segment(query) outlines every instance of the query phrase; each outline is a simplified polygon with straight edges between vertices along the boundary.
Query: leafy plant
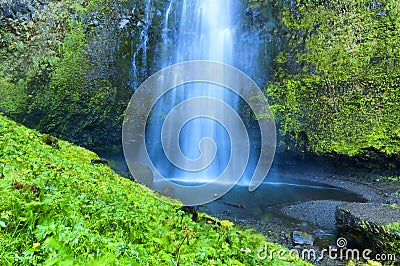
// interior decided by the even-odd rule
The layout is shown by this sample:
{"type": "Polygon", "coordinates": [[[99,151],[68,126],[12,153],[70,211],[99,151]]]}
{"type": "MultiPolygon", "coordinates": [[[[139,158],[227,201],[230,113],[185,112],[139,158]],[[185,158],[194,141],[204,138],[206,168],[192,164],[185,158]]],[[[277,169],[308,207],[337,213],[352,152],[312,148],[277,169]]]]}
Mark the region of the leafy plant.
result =
{"type": "Polygon", "coordinates": [[[144,187],[127,179],[120,177],[106,165],[91,165],[91,159],[99,159],[95,153],[61,140],[58,141],[58,148],[44,143],[44,136],[0,116],[0,265],[192,265],[308,265],[299,259],[283,261],[277,258],[261,260],[257,256],[257,251],[265,245],[280,249],[278,245],[267,243],[265,237],[248,230],[242,231],[231,223],[200,214],[197,222],[193,221],[191,215],[182,211],[179,205],[172,205],[158,199],[155,194],[144,187]]]}

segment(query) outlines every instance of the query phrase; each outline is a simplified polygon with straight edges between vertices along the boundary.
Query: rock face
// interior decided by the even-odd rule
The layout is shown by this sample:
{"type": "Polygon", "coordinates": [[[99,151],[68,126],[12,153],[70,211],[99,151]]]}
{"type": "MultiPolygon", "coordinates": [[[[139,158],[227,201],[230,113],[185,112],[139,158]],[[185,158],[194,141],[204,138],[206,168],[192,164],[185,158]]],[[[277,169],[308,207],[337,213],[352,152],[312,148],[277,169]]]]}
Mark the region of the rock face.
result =
{"type": "Polygon", "coordinates": [[[400,206],[368,203],[345,203],[339,205],[336,209],[335,216],[339,237],[345,237],[348,241],[347,248],[371,249],[376,254],[391,254],[400,255],[400,206]]]}
{"type": "Polygon", "coordinates": [[[41,9],[42,6],[46,4],[47,1],[24,0],[4,0],[0,2],[0,21],[9,20],[30,21],[35,13],[37,9],[41,9]]]}

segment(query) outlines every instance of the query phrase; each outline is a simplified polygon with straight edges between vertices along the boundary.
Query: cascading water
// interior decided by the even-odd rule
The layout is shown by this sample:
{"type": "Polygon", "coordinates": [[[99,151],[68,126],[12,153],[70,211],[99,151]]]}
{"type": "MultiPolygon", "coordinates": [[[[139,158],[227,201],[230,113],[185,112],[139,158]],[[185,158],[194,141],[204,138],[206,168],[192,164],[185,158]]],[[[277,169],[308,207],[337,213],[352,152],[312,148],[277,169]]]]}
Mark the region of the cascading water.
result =
{"type": "MultiPolygon", "coordinates": [[[[234,47],[233,40],[233,36],[235,29],[231,16],[232,16],[233,0],[221,0],[217,1],[207,0],[184,0],[182,4],[182,10],[179,22],[179,29],[175,52],[172,59],[167,63],[175,63],[190,60],[211,60],[223,62],[229,64],[233,64],[233,51],[234,47]]],[[[173,0],[170,4],[174,4],[173,0]]]]}
{"type": "MultiPolygon", "coordinates": [[[[232,0],[172,0],[167,7],[165,14],[165,23],[163,31],[161,66],[166,67],[181,62],[192,60],[207,60],[220,62],[231,65],[235,65],[235,36],[238,32],[237,28],[239,24],[235,22],[233,16],[240,4],[232,0]],[[180,13],[175,11],[180,9],[180,13]]],[[[203,138],[209,138],[215,141],[218,148],[214,161],[201,171],[193,172],[182,171],[169,162],[163,154],[162,147],[159,142],[161,136],[160,131],[164,120],[156,115],[168,113],[175,106],[186,99],[198,96],[208,96],[219,99],[237,110],[240,97],[219,86],[208,84],[192,84],[182,86],[174,90],[153,109],[153,120],[147,131],[146,138],[148,144],[150,156],[159,172],[173,180],[198,183],[206,182],[220,175],[228,163],[230,152],[229,136],[225,129],[215,121],[203,118],[193,119],[181,130],[179,143],[182,151],[188,158],[193,160],[201,156],[198,145],[203,138]]],[[[215,114],[221,111],[210,103],[206,108],[212,108],[215,114]]],[[[202,163],[207,166],[206,161],[202,163]]]]}
{"type": "MultiPolygon", "coordinates": [[[[145,23],[139,22],[141,24],[142,28],[139,35],[139,40],[140,40],[136,46],[136,50],[133,55],[133,60],[131,69],[133,78],[130,83],[132,87],[137,88],[140,84],[139,76],[145,76],[146,74],[145,68],[139,68],[137,62],[139,57],[142,64],[144,64],[147,60],[147,54],[149,38],[149,30],[152,25],[153,14],[151,11],[152,1],[148,0],[145,3],[145,23]]],[[[127,19],[125,23],[130,22],[127,19]]],[[[120,25],[120,27],[124,27],[124,25],[120,25]]],[[[131,11],[134,13],[134,10],[131,11]]]]}
{"type": "MultiPolygon", "coordinates": [[[[238,18],[243,17],[245,10],[243,2],[239,0],[172,0],[164,5],[164,11],[155,10],[156,1],[147,0],[146,5],[146,12],[153,12],[153,16],[146,14],[147,24],[140,33],[142,42],[138,47],[138,51],[151,49],[156,55],[152,67],[156,66],[160,69],[179,63],[194,60],[204,60],[224,63],[238,68],[251,75],[252,70],[257,63],[253,60],[258,52],[259,41],[256,36],[249,41],[248,33],[242,35],[243,24],[238,18]],[[152,37],[147,36],[150,26],[154,28],[154,14],[162,13],[159,18],[161,38],[153,47],[146,47],[152,37]]],[[[180,112],[197,112],[192,108],[198,108],[199,113],[204,109],[208,110],[210,117],[223,117],[221,121],[216,121],[207,117],[197,117],[187,122],[179,133],[179,147],[182,153],[188,159],[183,162],[189,164],[197,160],[201,167],[194,171],[184,171],[191,166],[181,165],[177,167],[174,163],[174,154],[168,156],[164,151],[174,144],[174,139],[178,137],[171,133],[176,125],[164,126],[166,118],[177,105],[188,99],[199,97],[208,97],[217,99],[226,104],[239,113],[248,107],[241,97],[232,91],[220,85],[197,82],[178,86],[165,94],[153,107],[146,125],[146,150],[156,170],[161,176],[166,177],[171,181],[198,184],[204,184],[219,177],[225,170],[230,161],[232,150],[231,135],[224,126],[224,122],[232,119],[220,108],[216,107],[213,101],[197,107],[189,106],[180,112]],[[209,149],[201,150],[200,146],[205,138],[213,140],[216,147],[214,156],[205,154],[209,149]]],[[[257,143],[251,142],[254,151],[250,156],[250,160],[243,179],[249,181],[257,164],[259,152],[255,147],[257,143]]],[[[147,52],[135,53],[142,54],[141,64],[147,61],[147,52]]],[[[138,68],[134,60],[133,71],[137,82],[138,68]]],[[[234,162],[231,170],[232,175],[238,172],[234,162]]],[[[255,134],[255,142],[260,141],[259,130],[255,134]]],[[[141,65],[141,70],[150,66],[141,65]]],[[[241,126],[237,123],[237,129],[241,126]]]]}

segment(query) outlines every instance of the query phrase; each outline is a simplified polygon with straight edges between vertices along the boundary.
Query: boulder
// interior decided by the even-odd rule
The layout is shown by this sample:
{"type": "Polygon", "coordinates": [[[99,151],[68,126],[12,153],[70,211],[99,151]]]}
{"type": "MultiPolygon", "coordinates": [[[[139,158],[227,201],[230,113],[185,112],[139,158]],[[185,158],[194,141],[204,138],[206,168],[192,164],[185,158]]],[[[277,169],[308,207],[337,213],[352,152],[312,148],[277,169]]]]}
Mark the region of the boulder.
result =
{"type": "Polygon", "coordinates": [[[347,248],[357,248],[362,250],[369,249],[375,254],[395,254],[396,256],[400,255],[400,207],[396,205],[391,205],[371,203],[344,203],[337,206],[335,213],[336,224],[339,236],[347,239],[347,248]]]}

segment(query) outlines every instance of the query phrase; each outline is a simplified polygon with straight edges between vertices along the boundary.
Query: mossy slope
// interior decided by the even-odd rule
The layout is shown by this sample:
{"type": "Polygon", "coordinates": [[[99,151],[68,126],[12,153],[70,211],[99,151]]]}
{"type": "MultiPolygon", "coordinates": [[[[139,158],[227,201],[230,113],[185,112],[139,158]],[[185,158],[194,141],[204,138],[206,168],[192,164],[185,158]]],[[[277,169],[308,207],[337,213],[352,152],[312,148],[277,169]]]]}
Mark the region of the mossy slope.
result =
{"type": "Polygon", "coordinates": [[[35,264],[54,265],[81,265],[85,264],[102,265],[176,265],[179,261],[180,265],[306,265],[302,261],[258,260],[257,251],[266,244],[271,248],[280,248],[274,244],[266,243],[263,236],[247,231],[241,231],[227,222],[210,223],[212,219],[195,222],[177,206],[170,205],[157,199],[143,187],[119,176],[105,165],[90,165],[91,159],[98,158],[94,153],[64,141],[58,141],[59,148],[45,144],[41,134],[0,116],[0,265],[31,265],[35,264]]]}

